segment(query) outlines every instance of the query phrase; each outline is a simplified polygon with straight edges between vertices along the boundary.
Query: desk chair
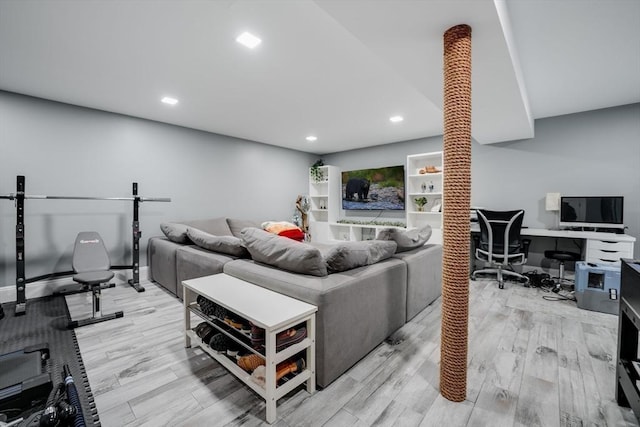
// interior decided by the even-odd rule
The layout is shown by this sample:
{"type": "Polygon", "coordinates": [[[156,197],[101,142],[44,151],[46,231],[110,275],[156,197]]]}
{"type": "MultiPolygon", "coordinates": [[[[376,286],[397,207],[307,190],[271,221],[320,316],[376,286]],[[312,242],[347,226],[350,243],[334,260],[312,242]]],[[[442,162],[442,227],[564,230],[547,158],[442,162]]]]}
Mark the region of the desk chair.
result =
{"type": "Polygon", "coordinates": [[[476,245],[475,254],[476,259],[490,264],[490,268],[477,270],[472,273],[472,280],[479,274],[496,274],[500,290],[504,288],[503,275],[515,277],[524,282],[527,287],[529,278],[512,270],[507,270],[503,268],[526,263],[531,239],[522,239],[520,234],[525,210],[503,211],[492,211],[480,209],[477,211],[480,228],[480,237],[476,245]]]}
{"type": "Polygon", "coordinates": [[[73,328],[77,327],[122,317],[124,312],[120,311],[111,314],[103,315],[101,309],[101,290],[103,286],[109,287],[115,286],[107,283],[114,277],[114,273],[110,270],[111,266],[108,253],[101,237],[97,232],[82,232],[77,235],[75,242],[72,260],[73,271],[77,273],[73,276],[73,280],[92,292],[92,317],[75,321],[69,322],[69,328],[73,328]]]}

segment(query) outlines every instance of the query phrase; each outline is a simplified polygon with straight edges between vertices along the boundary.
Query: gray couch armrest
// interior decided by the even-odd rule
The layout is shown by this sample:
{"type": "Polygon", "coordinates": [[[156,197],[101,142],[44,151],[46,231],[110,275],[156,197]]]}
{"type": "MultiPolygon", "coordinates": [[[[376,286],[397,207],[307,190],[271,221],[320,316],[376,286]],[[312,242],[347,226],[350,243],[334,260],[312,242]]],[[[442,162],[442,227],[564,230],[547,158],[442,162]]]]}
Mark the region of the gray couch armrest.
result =
{"type": "MultiPolygon", "coordinates": [[[[428,244],[420,248],[396,254],[392,257],[401,260],[407,264],[407,313],[406,322],[410,320],[439,297],[442,289],[442,246],[438,244],[428,244]]],[[[461,262],[466,262],[466,260],[461,260],[461,262]]]]}
{"type": "Polygon", "coordinates": [[[162,286],[170,292],[175,295],[177,290],[176,259],[177,250],[185,245],[172,242],[165,237],[150,237],[147,249],[147,257],[149,268],[149,275],[151,279],[162,286]]]}

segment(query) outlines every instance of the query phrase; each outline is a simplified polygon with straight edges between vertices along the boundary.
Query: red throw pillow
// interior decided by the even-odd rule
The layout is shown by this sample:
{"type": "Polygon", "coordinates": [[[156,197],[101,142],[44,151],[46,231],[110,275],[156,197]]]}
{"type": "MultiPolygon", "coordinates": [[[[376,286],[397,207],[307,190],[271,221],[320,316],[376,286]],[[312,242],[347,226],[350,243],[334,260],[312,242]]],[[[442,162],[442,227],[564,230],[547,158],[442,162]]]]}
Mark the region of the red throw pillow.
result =
{"type": "Polygon", "coordinates": [[[279,236],[287,237],[294,240],[302,242],[303,241],[305,236],[303,231],[299,229],[291,229],[289,230],[284,230],[278,233],[279,236]]]}

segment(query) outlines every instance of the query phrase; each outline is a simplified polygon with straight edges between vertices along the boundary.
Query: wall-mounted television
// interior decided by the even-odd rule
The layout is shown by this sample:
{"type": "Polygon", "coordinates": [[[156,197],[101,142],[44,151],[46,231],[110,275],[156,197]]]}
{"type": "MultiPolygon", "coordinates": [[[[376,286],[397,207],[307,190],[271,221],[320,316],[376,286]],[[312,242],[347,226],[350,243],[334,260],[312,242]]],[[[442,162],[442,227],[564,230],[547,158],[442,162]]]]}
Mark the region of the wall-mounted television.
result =
{"type": "Polygon", "coordinates": [[[342,186],[342,209],[347,210],[405,210],[405,173],[404,166],[395,166],[347,171],[342,172],[341,182],[342,186]]]}
{"type": "Polygon", "coordinates": [[[560,202],[560,227],[567,227],[609,228],[624,228],[623,219],[623,210],[624,198],[621,196],[562,196],[560,202]]]}

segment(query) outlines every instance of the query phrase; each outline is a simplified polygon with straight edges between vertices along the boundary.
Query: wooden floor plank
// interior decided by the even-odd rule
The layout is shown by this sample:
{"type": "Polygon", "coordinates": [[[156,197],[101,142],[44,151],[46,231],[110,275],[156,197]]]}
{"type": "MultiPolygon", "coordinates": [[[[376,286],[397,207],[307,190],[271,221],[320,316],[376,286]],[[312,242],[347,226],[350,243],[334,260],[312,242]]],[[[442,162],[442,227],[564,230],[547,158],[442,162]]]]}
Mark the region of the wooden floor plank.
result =
{"type": "Polygon", "coordinates": [[[415,427],[419,426],[424,416],[404,406],[401,402],[395,400],[390,403],[380,415],[370,424],[365,423],[365,425],[369,425],[377,427],[393,427],[398,426],[411,427],[415,427]]]}
{"type": "Polygon", "coordinates": [[[395,400],[401,403],[406,407],[419,414],[424,415],[429,409],[439,394],[439,390],[420,374],[415,374],[405,383],[395,398],[395,400]]]}
{"type": "Polygon", "coordinates": [[[560,427],[560,414],[558,398],[558,384],[553,382],[548,381],[535,376],[524,375],[522,384],[518,399],[514,426],[521,427],[560,427]]]}
{"type": "Polygon", "coordinates": [[[452,402],[446,399],[442,395],[438,395],[433,404],[425,415],[419,427],[455,426],[466,426],[473,408],[473,403],[468,401],[458,402],[452,402]]]}
{"type": "Polygon", "coordinates": [[[359,427],[363,427],[368,425],[347,411],[341,408],[333,417],[331,417],[328,421],[321,426],[326,427],[341,427],[348,426],[359,427]]]}
{"type": "Polygon", "coordinates": [[[467,426],[479,426],[506,427],[514,425],[514,421],[518,396],[511,391],[497,387],[489,383],[485,383],[472,410],[468,421],[467,426]]]}

